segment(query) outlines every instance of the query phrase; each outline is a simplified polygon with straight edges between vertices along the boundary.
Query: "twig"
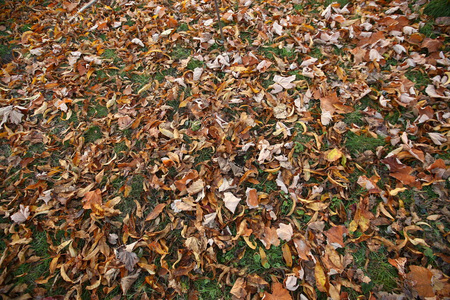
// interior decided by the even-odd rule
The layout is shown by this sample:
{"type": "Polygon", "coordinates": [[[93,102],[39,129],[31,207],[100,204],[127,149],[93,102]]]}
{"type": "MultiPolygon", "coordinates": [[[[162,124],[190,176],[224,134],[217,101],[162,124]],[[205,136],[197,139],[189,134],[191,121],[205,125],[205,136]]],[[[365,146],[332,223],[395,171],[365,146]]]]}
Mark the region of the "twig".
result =
{"type": "Polygon", "coordinates": [[[214,0],[215,4],[216,13],[217,15],[217,19],[219,26],[220,31],[223,45],[225,41],[223,32],[222,27],[222,25],[220,21],[221,19],[219,9],[218,3],[217,1],[219,0],[214,0]]]}
{"type": "Polygon", "coordinates": [[[96,2],[99,0],[91,0],[90,2],[85,5],[79,10],[78,11],[75,15],[70,18],[69,21],[70,22],[78,16],[78,15],[91,6],[96,2]]]}

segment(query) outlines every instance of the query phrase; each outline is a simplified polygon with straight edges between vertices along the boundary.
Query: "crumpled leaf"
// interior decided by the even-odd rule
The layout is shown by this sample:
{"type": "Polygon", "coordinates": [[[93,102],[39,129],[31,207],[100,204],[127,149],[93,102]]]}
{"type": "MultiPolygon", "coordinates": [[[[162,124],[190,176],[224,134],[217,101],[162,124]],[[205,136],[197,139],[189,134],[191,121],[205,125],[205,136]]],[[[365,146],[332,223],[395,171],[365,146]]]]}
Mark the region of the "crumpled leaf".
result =
{"type": "Polygon", "coordinates": [[[249,208],[251,209],[256,208],[259,206],[258,197],[256,189],[248,188],[247,187],[246,193],[247,199],[246,197],[246,202],[249,208]]]}
{"type": "Polygon", "coordinates": [[[123,277],[120,281],[120,285],[122,290],[122,294],[125,295],[126,295],[128,291],[136,280],[137,280],[140,274],[141,270],[142,269],[138,269],[134,274],[123,277]]]}
{"type": "Polygon", "coordinates": [[[343,154],[339,149],[335,148],[328,152],[326,158],[329,162],[333,162],[339,159],[343,156],[343,154]]]}
{"type": "Polygon", "coordinates": [[[276,94],[284,89],[291,89],[295,87],[295,86],[292,82],[295,80],[296,76],[294,75],[288,77],[278,76],[280,75],[275,75],[273,79],[274,83],[273,88],[274,89],[270,92],[276,94]]]}
{"type": "Polygon", "coordinates": [[[275,21],[272,26],[273,31],[277,34],[280,35],[284,34],[283,33],[283,27],[276,21],[275,21]]]}
{"type": "Polygon", "coordinates": [[[203,68],[198,67],[194,69],[193,74],[193,80],[196,81],[200,80],[201,76],[203,72],[203,68]]]}
{"type": "Polygon", "coordinates": [[[20,224],[25,222],[29,216],[30,214],[29,206],[25,206],[21,204],[20,205],[19,211],[10,216],[10,217],[15,223],[20,224]]]}
{"type": "Polygon", "coordinates": [[[142,47],[145,47],[144,43],[139,39],[137,38],[133,38],[131,42],[134,44],[138,45],[142,47]]]}
{"type": "Polygon", "coordinates": [[[288,276],[285,283],[287,289],[291,291],[293,291],[297,290],[299,286],[298,282],[298,278],[295,276],[288,276]]]}
{"type": "Polygon", "coordinates": [[[290,241],[293,235],[293,228],[291,224],[290,223],[286,225],[286,224],[281,223],[280,222],[279,227],[276,231],[279,238],[284,240],[286,241],[290,241]]]}
{"type": "Polygon", "coordinates": [[[434,144],[439,145],[443,145],[441,144],[447,142],[447,139],[443,134],[435,132],[429,132],[427,133],[433,142],[434,144]]]}
{"type": "Polygon", "coordinates": [[[245,299],[246,295],[247,295],[246,286],[246,282],[244,278],[240,277],[235,281],[235,282],[230,292],[230,294],[234,296],[238,299],[245,299]]]}

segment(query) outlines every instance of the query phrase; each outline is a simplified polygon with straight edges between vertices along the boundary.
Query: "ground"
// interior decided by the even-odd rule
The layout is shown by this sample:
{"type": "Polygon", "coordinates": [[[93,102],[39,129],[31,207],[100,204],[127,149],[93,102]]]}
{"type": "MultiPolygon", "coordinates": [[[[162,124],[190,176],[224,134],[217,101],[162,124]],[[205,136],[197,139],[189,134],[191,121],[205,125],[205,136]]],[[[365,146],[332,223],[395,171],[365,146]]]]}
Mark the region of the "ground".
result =
{"type": "Polygon", "coordinates": [[[221,19],[218,24],[214,1],[151,1],[99,0],[81,11],[86,2],[2,0],[0,6],[0,295],[5,299],[260,299],[420,299],[431,296],[442,300],[450,295],[449,275],[449,120],[450,76],[448,10],[439,8],[446,1],[301,1],[218,1],[221,19]]]}

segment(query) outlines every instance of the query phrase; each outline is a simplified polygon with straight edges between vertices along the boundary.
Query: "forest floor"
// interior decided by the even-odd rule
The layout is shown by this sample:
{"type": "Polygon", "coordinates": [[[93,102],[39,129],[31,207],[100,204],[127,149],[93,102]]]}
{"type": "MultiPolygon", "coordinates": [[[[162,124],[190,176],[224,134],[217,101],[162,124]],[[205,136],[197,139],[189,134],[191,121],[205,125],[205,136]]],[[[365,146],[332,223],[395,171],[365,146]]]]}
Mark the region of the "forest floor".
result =
{"type": "Polygon", "coordinates": [[[0,7],[0,294],[3,299],[400,299],[444,299],[450,295],[449,273],[450,77],[449,19],[429,17],[423,12],[426,1],[261,1],[253,0],[219,1],[223,41],[213,0],[154,1],[99,0],[81,12],[84,3],[51,0],[17,1],[1,0],[0,7]]]}

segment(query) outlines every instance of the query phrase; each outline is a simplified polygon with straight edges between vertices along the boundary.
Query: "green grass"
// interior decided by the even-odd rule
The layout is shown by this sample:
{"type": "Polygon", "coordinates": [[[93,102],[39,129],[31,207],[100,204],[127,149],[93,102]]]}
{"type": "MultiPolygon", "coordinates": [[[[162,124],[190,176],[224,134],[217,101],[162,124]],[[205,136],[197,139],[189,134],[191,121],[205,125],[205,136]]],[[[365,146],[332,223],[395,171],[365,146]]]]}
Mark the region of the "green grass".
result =
{"type": "Polygon", "coordinates": [[[280,193],[280,197],[278,197],[281,203],[280,208],[280,212],[282,216],[284,216],[288,214],[292,207],[293,203],[291,197],[282,191],[280,193]]]}
{"type": "Polygon", "coordinates": [[[139,91],[142,87],[149,83],[150,83],[151,77],[149,74],[144,74],[146,73],[140,74],[138,74],[132,73],[130,77],[131,81],[137,85],[134,89],[135,92],[139,91]]]}
{"type": "Polygon", "coordinates": [[[12,53],[12,49],[10,45],[8,45],[0,44],[0,65],[8,63],[13,59],[12,53]]]}
{"type": "Polygon", "coordinates": [[[126,146],[125,142],[119,142],[121,143],[116,143],[114,146],[114,151],[119,157],[119,158],[124,156],[127,151],[128,151],[128,147],[126,146]]]}
{"type": "Polygon", "coordinates": [[[195,153],[194,163],[194,167],[198,168],[201,163],[204,162],[211,160],[211,159],[214,154],[213,149],[211,148],[203,148],[195,153]]]}
{"type": "Polygon", "coordinates": [[[247,274],[257,274],[263,276],[266,281],[271,281],[270,275],[268,270],[272,268],[285,268],[285,263],[283,259],[282,249],[281,245],[276,247],[272,245],[270,249],[266,249],[258,241],[258,247],[262,246],[267,258],[267,263],[262,266],[260,253],[258,248],[254,250],[248,247],[244,241],[240,240],[235,248],[224,253],[220,252],[217,254],[219,263],[235,267],[241,269],[245,268],[247,274]]]}
{"type": "Polygon", "coordinates": [[[363,115],[360,110],[354,110],[356,111],[346,114],[344,119],[343,122],[344,122],[348,125],[355,124],[359,126],[360,126],[364,125],[363,116],[363,115]]]}
{"type": "Polygon", "coordinates": [[[0,162],[2,158],[2,157],[6,159],[7,158],[12,154],[10,145],[8,143],[7,145],[7,140],[3,139],[1,139],[0,142],[0,162]]]}
{"type": "Polygon", "coordinates": [[[423,26],[419,28],[419,32],[423,34],[427,37],[435,37],[434,30],[434,20],[428,20],[423,26]]]}
{"type": "Polygon", "coordinates": [[[326,0],[324,4],[326,6],[330,5],[331,3],[335,2],[339,3],[341,7],[342,7],[349,3],[351,1],[349,0],[326,0]]]}
{"type": "Polygon", "coordinates": [[[309,53],[309,55],[313,57],[318,59],[319,60],[323,59],[325,55],[324,54],[321,50],[321,47],[317,46],[313,47],[309,53]]]}
{"type": "Polygon", "coordinates": [[[178,32],[187,31],[189,30],[189,25],[185,23],[180,23],[177,29],[178,32]]]}
{"type": "Polygon", "coordinates": [[[144,179],[145,179],[143,175],[138,174],[138,175],[133,176],[130,185],[132,189],[129,195],[129,197],[136,198],[134,199],[138,199],[140,198],[143,191],[144,191],[143,186],[144,179]]]}
{"type": "Polygon", "coordinates": [[[202,67],[204,66],[204,62],[194,59],[191,59],[187,65],[187,68],[190,70],[194,70],[195,68],[202,67]]]}
{"type": "Polygon", "coordinates": [[[358,136],[358,135],[350,131],[345,134],[346,137],[345,146],[349,151],[354,156],[367,150],[375,151],[377,147],[385,145],[384,139],[380,138],[375,138],[368,136],[362,134],[358,136]]]}
{"type": "Polygon", "coordinates": [[[115,51],[112,49],[105,49],[102,55],[103,58],[108,60],[112,61],[115,65],[122,61],[115,51]]]}
{"type": "Polygon", "coordinates": [[[191,50],[187,48],[182,48],[184,47],[178,45],[174,47],[170,55],[172,59],[176,60],[180,60],[188,58],[191,54],[191,50]]]}
{"type": "Polygon", "coordinates": [[[409,71],[405,73],[405,76],[410,80],[414,82],[415,86],[415,88],[421,91],[423,91],[426,87],[427,85],[431,83],[431,81],[425,72],[422,72],[414,70],[415,71],[409,71]]]}
{"type": "Polygon", "coordinates": [[[232,289],[219,283],[215,280],[211,280],[207,278],[195,281],[194,285],[195,289],[199,292],[198,298],[199,300],[220,299],[231,299],[231,295],[228,290],[232,289]]]}
{"type": "Polygon", "coordinates": [[[84,137],[86,142],[94,142],[99,139],[102,138],[102,132],[100,127],[98,126],[91,126],[83,135],[84,137]]]}
{"type": "Polygon", "coordinates": [[[261,55],[262,55],[269,59],[273,60],[274,59],[274,55],[280,58],[286,58],[290,59],[295,57],[296,53],[294,52],[294,48],[290,49],[285,48],[287,47],[282,47],[281,49],[278,47],[267,46],[263,46],[258,50],[261,55]]]}
{"type": "Polygon", "coordinates": [[[397,283],[398,275],[397,271],[388,261],[387,250],[383,246],[377,251],[370,251],[365,246],[361,246],[353,255],[356,267],[362,269],[366,275],[371,279],[371,282],[367,284],[363,283],[362,288],[364,294],[368,294],[376,286],[384,291],[391,292],[398,288],[398,281],[397,283]],[[365,270],[364,267],[368,258],[367,268],[365,270]]]}
{"type": "Polygon", "coordinates": [[[107,116],[108,114],[108,108],[99,104],[94,104],[96,105],[90,105],[87,112],[87,116],[89,117],[93,117],[102,118],[107,116]]]}
{"type": "Polygon", "coordinates": [[[12,272],[15,277],[15,285],[27,284],[27,289],[26,287],[25,293],[30,292],[36,287],[35,280],[42,278],[49,275],[49,268],[51,260],[52,259],[48,252],[49,248],[47,241],[46,231],[38,231],[34,228],[33,238],[30,244],[31,248],[34,252],[34,255],[38,256],[41,258],[38,262],[32,263],[24,263],[19,266],[12,272]]]}
{"type": "Polygon", "coordinates": [[[176,69],[172,68],[168,68],[170,69],[162,70],[156,73],[154,78],[160,82],[161,83],[165,81],[165,76],[177,76],[177,72],[176,69]]]}
{"type": "Polygon", "coordinates": [[[433,0],[428,4],[426,5],[423,11],[426,14],[433,17],[443,17],[450,16],[450,1],[446,0],[433,0]]]}

